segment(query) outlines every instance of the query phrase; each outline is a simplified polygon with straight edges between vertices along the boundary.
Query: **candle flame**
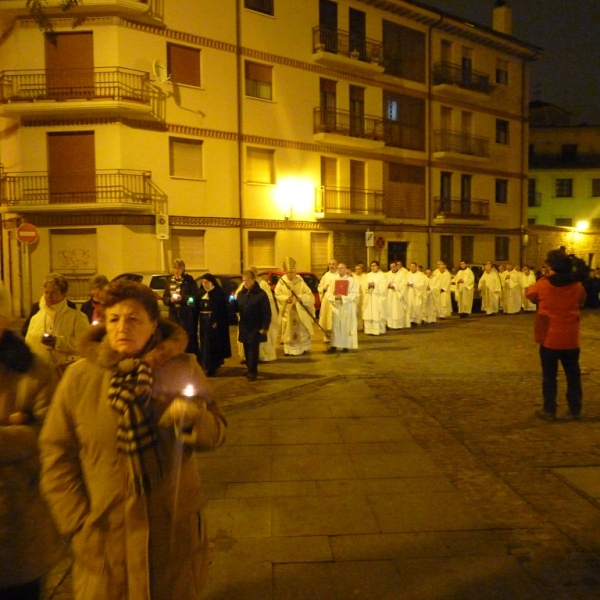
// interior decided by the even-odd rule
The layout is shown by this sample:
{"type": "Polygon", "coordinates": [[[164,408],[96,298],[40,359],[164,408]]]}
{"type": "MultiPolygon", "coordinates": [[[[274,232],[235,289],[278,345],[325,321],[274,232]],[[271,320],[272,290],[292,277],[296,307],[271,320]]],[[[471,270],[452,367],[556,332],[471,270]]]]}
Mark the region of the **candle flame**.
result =
{"type": "Polygon", "coordinates": [[[188,384],[185,389],[183,393],[184,396],[189,397],[193,397],[195,393],[195,392],[194,388],[192,384],[188,384]]]}

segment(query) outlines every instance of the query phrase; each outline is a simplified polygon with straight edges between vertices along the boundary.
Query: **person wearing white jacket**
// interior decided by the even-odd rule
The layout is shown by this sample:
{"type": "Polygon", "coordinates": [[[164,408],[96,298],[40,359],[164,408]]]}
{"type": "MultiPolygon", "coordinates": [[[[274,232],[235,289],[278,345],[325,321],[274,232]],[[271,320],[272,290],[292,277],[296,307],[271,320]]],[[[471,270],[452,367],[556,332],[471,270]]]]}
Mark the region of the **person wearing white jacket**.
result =
{"type": "Polygon", "coordinates": [[[44,294],[40,301],[40,310],[31,318],[25,341],[34,353],[43,360],[57,369],[59,375],[67,365],[77,359],[77,353],[75,347],[75,339],[90,326],[86,315],[78,310],[71,308],[67,305],[68,281],[63,275],[53,273],[48,275],[44,284],[44,294]]]}

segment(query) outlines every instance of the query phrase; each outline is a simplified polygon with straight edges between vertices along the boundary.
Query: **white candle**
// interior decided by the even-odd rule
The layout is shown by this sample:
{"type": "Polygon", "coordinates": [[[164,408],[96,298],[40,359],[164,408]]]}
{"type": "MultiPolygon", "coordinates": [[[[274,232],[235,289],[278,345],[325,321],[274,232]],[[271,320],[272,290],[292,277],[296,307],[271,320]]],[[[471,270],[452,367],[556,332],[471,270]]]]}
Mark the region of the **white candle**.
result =
{"type": "Polygon", "coordinates": [[[183,392],[183,395],[187,397],[193,397],[195,393],[195,390],[192,384],[188,384],[183,392]]]}

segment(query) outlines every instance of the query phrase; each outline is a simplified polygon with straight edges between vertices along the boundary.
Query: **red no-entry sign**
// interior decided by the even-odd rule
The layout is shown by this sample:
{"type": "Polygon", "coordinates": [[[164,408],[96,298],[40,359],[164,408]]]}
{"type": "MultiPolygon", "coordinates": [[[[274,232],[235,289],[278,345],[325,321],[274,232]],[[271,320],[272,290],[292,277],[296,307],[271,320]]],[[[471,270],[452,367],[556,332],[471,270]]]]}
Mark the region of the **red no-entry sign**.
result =
{"type": "Polygon", "coordinates": [[[16,233],[18,241],[24,244],[30,245],[35,243],[39,238],[39,233],[37,229],[33,224],[29,223],[22,223],[17,229],[16,233]]]}

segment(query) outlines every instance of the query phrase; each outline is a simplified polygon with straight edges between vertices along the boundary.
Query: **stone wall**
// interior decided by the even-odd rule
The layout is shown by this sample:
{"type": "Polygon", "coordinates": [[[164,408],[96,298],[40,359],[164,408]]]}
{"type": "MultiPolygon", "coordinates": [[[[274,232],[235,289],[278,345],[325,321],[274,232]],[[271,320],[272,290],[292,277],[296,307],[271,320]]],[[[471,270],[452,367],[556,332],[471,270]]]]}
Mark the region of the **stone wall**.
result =
{"type": "Polygon", "coordinates": [[[600,233],[596,231],[592,232],[578,232],[570,228],[543,226],[533,226],[528,227],[528,236],[527,243],[524,247],[524,262],[538,269],[542,265],[548,251],[564,246],[567,253],[575,255],[585,260],[588,265],[592,267],[600,266],[600,233]]]}

